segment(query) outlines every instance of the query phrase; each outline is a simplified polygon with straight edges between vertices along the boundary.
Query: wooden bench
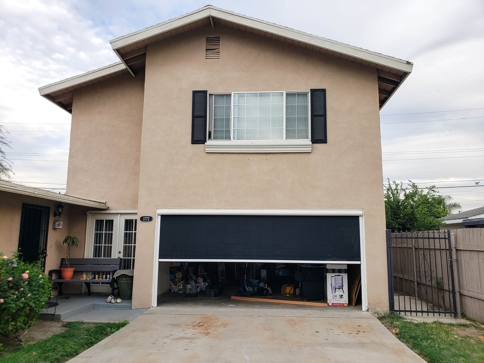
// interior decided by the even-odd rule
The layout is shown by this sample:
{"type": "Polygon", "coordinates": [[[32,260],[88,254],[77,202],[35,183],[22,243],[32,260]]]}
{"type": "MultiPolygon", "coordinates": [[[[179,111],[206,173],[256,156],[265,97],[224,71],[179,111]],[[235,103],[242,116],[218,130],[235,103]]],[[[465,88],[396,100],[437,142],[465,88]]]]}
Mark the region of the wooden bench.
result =
{"type": "Polygon", "coordinates": [[[87,288],[89,297],[91,294],[91,283],[98,284],[98,283],[110,285],[112,293],[114,296],[115,284],[114,273],[121,268],[122,258],[70,258],[70,267],[75,268],[75,273],[81,272],[83,277],[85,273],[91,279],[81,279],[81,277],[68,280],[62,279],[61,277],[60,268],[61,268],[66,267],[65,258],[62,258],[61,260],[59,269],[50,270],[48,274],[51,280],[58,288],[58,294],[62,296],[62,286],[66,283],[76,283],[83,282],[87,288]],[[109,278],[101,278],[104,276],[108,274],[109,278]],[[98,275],[98,279],[94,279],[96,275],[98,275]]]}

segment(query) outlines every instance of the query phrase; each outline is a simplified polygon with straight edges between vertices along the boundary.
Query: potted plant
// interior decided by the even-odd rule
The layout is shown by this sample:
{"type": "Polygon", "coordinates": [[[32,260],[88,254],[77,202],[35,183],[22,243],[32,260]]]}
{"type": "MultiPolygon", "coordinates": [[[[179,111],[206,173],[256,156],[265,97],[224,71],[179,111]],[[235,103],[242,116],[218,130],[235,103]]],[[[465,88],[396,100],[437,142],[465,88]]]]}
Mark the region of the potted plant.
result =
{"type": "Polygon", "coordinates": [[[67,250],[65,267],[61,268],[61,275],[62,279],[71,280],[75,269],[76,268],[71,268],[70,265],[70,248],[73,246],[77,247],[79,243],[79,239],[76,237],[71,236],[67,235],[63,241],[63,244],[67,245],[67,250]]]}

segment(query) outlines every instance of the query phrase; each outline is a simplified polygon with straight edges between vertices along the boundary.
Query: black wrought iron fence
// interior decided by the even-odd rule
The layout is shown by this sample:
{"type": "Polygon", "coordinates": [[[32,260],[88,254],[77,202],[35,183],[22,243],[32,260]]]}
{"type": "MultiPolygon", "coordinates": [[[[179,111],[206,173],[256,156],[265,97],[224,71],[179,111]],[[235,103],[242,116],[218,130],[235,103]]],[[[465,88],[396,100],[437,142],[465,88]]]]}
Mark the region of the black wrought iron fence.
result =
{"type": "Polygon", "coordinates": [[[456,316],[457,312],[453,265],[452,249],[450,235],[450,231],[404,232],[392,233],[387,229],[387,250],[390,312],[401,312],[406,314],[443,315],[456,316]]]}

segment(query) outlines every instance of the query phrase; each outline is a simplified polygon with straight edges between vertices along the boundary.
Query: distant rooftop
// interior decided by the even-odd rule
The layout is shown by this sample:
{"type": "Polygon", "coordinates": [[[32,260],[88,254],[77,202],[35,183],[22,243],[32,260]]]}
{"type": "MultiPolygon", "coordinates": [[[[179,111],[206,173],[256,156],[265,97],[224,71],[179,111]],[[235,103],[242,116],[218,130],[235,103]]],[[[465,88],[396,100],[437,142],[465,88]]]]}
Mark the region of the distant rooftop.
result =
{"type": "Polygon", "coordinates": [[[450,215],[443,218],[444,221],[449,220],[454,220],[471,218],[479,215],[484,214],[484,206],[478,208],[462,212],[455,214],[450,215]]]}

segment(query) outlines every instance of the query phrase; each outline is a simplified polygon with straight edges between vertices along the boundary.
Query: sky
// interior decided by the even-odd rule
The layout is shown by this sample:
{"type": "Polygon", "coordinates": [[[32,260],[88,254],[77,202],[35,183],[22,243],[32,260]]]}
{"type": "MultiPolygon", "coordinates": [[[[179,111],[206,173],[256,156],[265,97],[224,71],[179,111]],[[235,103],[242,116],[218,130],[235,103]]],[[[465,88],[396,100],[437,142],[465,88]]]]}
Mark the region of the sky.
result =
{"type": "MultiPolygon", "coordinates": [[[[380,112],[384,185],[389,180],[408,184],[410,180],[422,187],[436,185],[441,195],[448,195],[466,211],[484,205],[484,0],[425,0],[375,0],[305,1],[268,0],[222,1],[209,0],[211,5],[241,14],[412,62],[414,66],[412,73],[380,112]]],[[[113,39],[177,17],[207,5],[205,1],[121,0],[66,1],[48,0],[0,0],[0,124],[6,127],[11,149],[5,149],[14,173],[10,181],[64,193],[67,176],[71,115],[40,96],[37,88],[119,61],[108,42],[113,39]]]]}

